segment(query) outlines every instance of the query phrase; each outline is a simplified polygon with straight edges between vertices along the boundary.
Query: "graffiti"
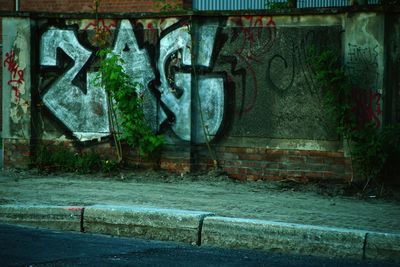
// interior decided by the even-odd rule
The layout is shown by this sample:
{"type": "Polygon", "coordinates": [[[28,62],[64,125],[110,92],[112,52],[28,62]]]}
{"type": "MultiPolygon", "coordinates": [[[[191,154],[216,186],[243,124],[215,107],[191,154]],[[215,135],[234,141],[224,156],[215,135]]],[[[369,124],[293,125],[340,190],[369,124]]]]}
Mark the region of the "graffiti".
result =
{"type": "Polygon", "coordinates": [[[281,55],[277,54],[272,57],[268,62],[267,74],[266,76],[267,82],[271,88],[278,92],[286,92],[293,84],[295,76],[295,69],[293,47],[291,60],[290,64],[287,59],[281,55]]]}
{"type": "MultiPolygon", "coordinates": [[[[191,48],[192,41],[187,24],[171,31],[160,40],[160,55],[157,64],[160,75],[160,85],[158,89],[161,94],[161,100],[164,106],[174,114],[174,120],[172,126],[174,133],[181,139],[187,141],[191,140],[197,143],[201,143],[205,141],[206,136],[204,134],[203,127],[207,127],[207,134],[211,137],[215,135],[221,125],[224,109],[224,90],[223,79],[219,78],[204,76],[196,77],[195,83],[196,89],[192,90],[192,76],[190,72],[182,70],[186,67],[192,66],[192,49],[196,49],[195,64],[196,66],[210,67],[211,58],[213,49],[217,26],[215,25],[200,26],[199,31],[202,35],[201,40],[198,40],[197,48],[191,48]],[[202,118],[194,118],[201,123],[197,126],[192,125],[192,114],[202,118]],[[196,110],[191,110],[193,98],[198,99],[198,103],[195,103],[196,110]],[[192,96],[192,92],[197,90],[198,95],[192,96]]],[[[167,114],[162,110],[160,110],[160,122],[167,120],[167,114]]]]}
{"type": "Polygon", "coordinates": [[[84,30],[88,30],[101,29],[101,31],[103,31],[108,32],[111,36],[112,30],[116,29],[117,25],[117,21],[113,19],[114,20],[108,20],[100,18],[101,19],[96,20],[92,20],[87,22],[85,26],[81,27],[84,30]]]}
{"type": "Polygon", "coordinates": [[[358,127],[361,127],[371,121],[375,121],[377,129],[381,127],[381,119],[382,115],[381,106],[381,94],[375,90],[377,90],[379,81],[378,60],[378,48],[376,45],[374,48],[361,46],[352,44],[348,44],[348,60],[346,63],[346,69],[353,85],[353,98],[356,99],[356,105],[353,111],[355,112],[358,120],[358,127]]]}
{"type": "Polygon", "coordinates": [[[151,67],[149,57],[147,51],[144,49],[140,49],[136,40],[131,23],[127,20],[121,21],[118,33],[113,50],[113,53],[120,55],[125,62],[124,69],[131,78],[133,82],[143,85],[137,93],[143,94],[144,108],[144,112],[146,120],[154,132],[158,131],[157,116],[157,101],[154,95],[149,90],[145,90],[150,82],[155,78],[154,72],[151,67]]]}
{"type": "Polygon", "coordinates": [[[20,68],[15,58],[15,52],[12,50],[5,54],[5,59],[3,63],[3,66],[7,69],[10,74],[10,80],[6,83],[11,86],[12,91],[14,91],[14,98],[17,104],[19,102],[20,98],[20,88],[24,83],[24,70],[20,68]]]}
{"type": "MultiPolygon", "coordinates": [[[[147,50],[139,47],[132,25],[128,20],[121,20],[116,38],[113,52],[121,56],[125,63],[124,69],[133,81],[142,85],[138,92],[144,95],[144,108],[146,120],[154,131],[160,130],[160,125],[167,123],[177,137],[183,140],[201,143],[206,139],[205,133],[210,138],[216,135],[221,125],[224,111],[224,79],[206,71],[197,77],[192,77],[191,69],[201,65],[205,69],[210,69],[212,53],[217,29],[216,25],[204,25],[198,28],[203,36],[195,48],[191,47],[192,37],[189,31],[189,25],[183,20],[168,27],[161,33],[158,48],[158,58],[155,62],[156,70],[153,69],[147,50]],[[192,126],[192,106],[196,114],[193,119],[202,122],[192,126]],[[196,88],[196,96],[192,95],[193,87],[196,88]],[[196,54],[193,58],[192,49],[196,49],[196,54]],[[195,98],[197,103],[192,103],[195,98]]],[[[77,86],[80,75],[84,73],[92,53],[80,44],[74,31],[55,28],[50,28],[41,37],[40,55],[41,66],[61,68],[56,56],[63,51],[75,64],[51,84],[42,96],[45,106],[77,137],[81,140],[95,138],[107,135],[109,131],[106,106],[106,98],[104,90],[93,88],[95,73],[86,73],[87,86],[77,86]]],[[[176,19],[162,21],[163,26],[168,25],[176,19]]]]}
{"type": "Polygon", "coordinates": [[[109,126],[107,114],[106,96],[104,91],[94,87],[95,73],[88,73],[86,77],[87,88],[85,93],[82,88],[79,88],[74,81],[78,74],[89,59],[92,53],[81,45],[78,41],[76,36],[72,30],[63,30],[52,28],[45,32],[42,36],[40,50],[40,61],[42,66],[53,67],[58,66],[57,55],[61,49],[75,64],[54,82],[42,96],[43,102],[52,112],[77,138],[81,140],[97,138],[108,135],[109,130],[109,126]]]}
{"type": "Polygon", "coordinates": [[[258,58],[270,50],[274,43],[276,38],[276,24],[272,16],[243,16],[241,17],[230,17],[227,24],[232,27],[232,35],[231,42],[237,39],[241,39],[241,43],[234,53],[237,58],[245,64],[245,69],[251,76],[250,80],[253,87],[251,90],[252,94],[247,103],[243,103],[244,106],[241,108],[240,113],[246,113],[251,111],[254,107],[256,103],[258,92],[258,84],[256,72],[254,69],[253,64],[261,63],[258,58]]]}
{"type": "Polygon", "coordinates": [[[378,68],[378,57],[377,46],[373,48],[367,47],[362,47],[358,45],[348,44],[348,50],[349,48],[348,56],[348,60],[346,63],[347,72],[351,78],[352,83],[356,86],[363,88],[378,88],[379,73],[378,68]]]}
{"type": "Polygon", "coordinates": [[[381,94],[370,89],[367,90],[363,89],[353,88],[353,99],[355,99],[355,105],[352,111],[356,114],[358,126],[359,130],[367,123],[371,122],[371,121],[375,123],[377,128],[381,128],[381,119],[380,119],[382,115],[381,102],[382,95],[381,94]]]}
{"type": "MultiPolygon", "coordinates": [[[[26,93],[25,70],[27,66],[27,55],[22,51],[26,51],[27,45],[27,41],[19,31],[13,45],[13,49],[5,54],[5,60],[3,61],[3,65],[8,72],[10,76],[7,83],[11,88],[11,96],[10,117],[13,123],[16,124],[20,123],[23,119],[25,114],[27,114],[30,106],[29,100],[21,98],[26,93]]],[[[18,129],[18,130],[22,137],[27,135],[23,128],[18,129]]]]}
{"type": "Polygon", "coordinates": [[[257,61],[260,54],[268,50],[272,46],[274,41],[276,37],[276,23],[271,16],[244,16],[240,17],[231,17],[228,22],[228,26],[237,27],[241,30],[238,32],[234,27],[233,29],[234,33],[232,39],[241,38],[242,43],[236,51],[236,54],[246,57],[248,60],[252,60],[257,61]]]}
{"type": "MultiPolygon", "coordinates": [[[[166,67],[173,67],[173,62],[178,69],[180,64],[187,65],[191,65],[191,37],[188,31],[187,27],[181,27],[172,31],[163,37],[160,41],[160,53],[157,65],[160,73],[160,80],[161,84],[158,88],[161,94],[161,100],[166,106],[175,116],[175,120],[172,126],[174,133],[183,140],[191,140],[191,134],[191,77],[190,73],[173,73],[172,69],[166,69],[166,67]],[[173,54],[174,57],[170,64],[167,65],[167,61],[173,54]]],[[[160,114],[161,122],[167,119],[166,114],[161,110],[160,114]]]]}

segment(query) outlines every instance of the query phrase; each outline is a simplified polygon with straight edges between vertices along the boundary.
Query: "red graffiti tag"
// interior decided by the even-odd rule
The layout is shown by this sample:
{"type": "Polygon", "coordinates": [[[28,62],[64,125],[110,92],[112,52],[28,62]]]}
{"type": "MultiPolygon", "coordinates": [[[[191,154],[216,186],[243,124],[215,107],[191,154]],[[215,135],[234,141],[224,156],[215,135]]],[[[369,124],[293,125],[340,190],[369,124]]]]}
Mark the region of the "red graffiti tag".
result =
{"type": "Polygon", "coordinates": [[[381,127],[381,123],[380,116],[382,115],[381,104],[381,94],[377,92],[370,89],[365,90],[357,88],[353,88],[353,97],[356,101],[356,104],[352,111],[357,115],[358,124],[358,128],[362,128],[367,123],[373,121],[376,123],[376,127],[379,128],[381,127]]]}
{"type": "Polygon", "coordinates": [[[14,91],[16,100],[19,102],[20,93],[19,90],[19,85],[21,85],[24,81],[24,70],[20,69],[18,64],[15,59],[15,52],[11,50],[11,51],[5,54],[6,57],[3,63],[3,66],[7,69],[10,74],[11,78],[6,84],[10,85],[12,90],[14,91]]]}
{"type": "Polygon", "coordinates": [[[88,23],[84,28],[84,30],[93,29],[101,29],[109,34],[113,33],[111,31],[116,28],[117,24],[117,20],[112,20],[108,23],[103,19],[97,19],[99,20],[94,20],[88,23]]]}
{"type": "Polygon", "coordinates": [[[258,61],[258,55],[263,53],[270,48],[275,40],[276,36],[276,24],[271,16],[267,17],[263,16],[244,16],[239,19],[232,20],[234,24],[241,29],[241,33],[243,36],[243,40],[242,44],[236,51],[236,53],[244,56],[250,60],[258,61]],[[257,41],[262,41],[262,46],[254,46],[257,41]],[[247,50],[247,54],[243,54],[244,50],[247,50]],[[266,35],[267,41],[262,38],[266,35]],[[256,30],[252,29],[256,28],[256,30]]]}
{"type": "Polygon", "coordinates": [[[242,43],[240,47],[235,51],[235,55],[243,61],[249,74],[250,74],[253,87],[252,95],[249,102],[239,113],[246,113],[251,111],[256,104],[258,92],[258,86],[256,73],[253,67],[253,62],[260,62],[259,60],[260,56],[264,54],[269,50],[270,50],[274,43],[276,38],[276,24],[272,16],[243,16],[239,18],[232,18],[231,21],[236,26],[241,29],[242,43]]]}

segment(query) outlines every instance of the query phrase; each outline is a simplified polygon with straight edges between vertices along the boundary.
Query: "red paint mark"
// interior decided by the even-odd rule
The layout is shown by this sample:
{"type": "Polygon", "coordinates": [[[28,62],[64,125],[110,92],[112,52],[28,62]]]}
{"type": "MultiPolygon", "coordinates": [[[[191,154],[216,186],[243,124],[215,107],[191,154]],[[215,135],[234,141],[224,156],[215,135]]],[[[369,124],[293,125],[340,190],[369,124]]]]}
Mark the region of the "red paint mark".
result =
{"type": "Polygon", "coordinates": [[[241,46],[235,52],[242,55],[246,49],[248,53],[243,55],[249,60],[253,60],[257,61],[258,56],[262,54],[267,50],[270,49],[276,37],[276,24],[274,21],[272,16],[267,17],[263,16],[244,16],[239,20],[234,21],[241,29],[241,33],[243,36],[243,42],[241,46]],[[261,46],[255,47],[255,41],[262,42],[264,44],[261,46]],[[267,35],[268,42],[263,42],[263,35],[267,35]],[[255,31],[252,29],[254,28],[258,29],[255,31]]]}
{"type": "Polygon", "coordinates": [[[11,75],[11,79],[6,83],[11,86],[11,88],[14,92],[17,101],[19,102],[20,94],[19,89],[19,85],[21,85],[24,81],[24,70],[20,69],[18,64],[15,59],[15,53],[12,49],[11,51],[6,53],[5,56],[6,57],[3,63],[3,65],[11,75]]]}
{"type": "Polygon", "coordinates": [[[353,88],[353,97],[356,101],[356,104],[352,111],[356,114],[358,123],[357,127],[360,129],[365,126],[366,123],[373,121],[376,123],[376,127],[379,128],[381,127],[381,123],[380,116],[382,115],[381,102],[381,98],[382,98],[381,94],[371,89],[364,90],[366,89],[353,88]]]}
{"type": "Polygon", "coordinates": [[[64,210],[75,211],[80,211],[85,208],[81,207],[67,207],[65,208],[64,209],[64,210]]]}
{"type": "Polygon", "coordinates": [[[235,52],[236,56],[242,60],[245,64],[248,72],[251,76],[253,87],[252,95],[248,104],[241,109],[240,113],[246,113],[251,111],[256,104],[258,92],[258,87],[257,76],[253,66],[254,63],[260,63],[259,58],[270,49],[275,41],[276,37],[276,24],[272,16],[244,16],[239,19],[233,20],[237,27],[241,28],[242,44],[235,52]]]}
{"type": "Polygon", "coordinates": [[[93,29],[99,29],[102,31],[109,32],[107,33],[111,34],[111,30],[115,29],[117,25],[117,20],[112,20],[108,23],[106,23],[105,19],[97,19],[99,20],[94,20],[88,23],[84,28],[84,30],[93,29]]]}

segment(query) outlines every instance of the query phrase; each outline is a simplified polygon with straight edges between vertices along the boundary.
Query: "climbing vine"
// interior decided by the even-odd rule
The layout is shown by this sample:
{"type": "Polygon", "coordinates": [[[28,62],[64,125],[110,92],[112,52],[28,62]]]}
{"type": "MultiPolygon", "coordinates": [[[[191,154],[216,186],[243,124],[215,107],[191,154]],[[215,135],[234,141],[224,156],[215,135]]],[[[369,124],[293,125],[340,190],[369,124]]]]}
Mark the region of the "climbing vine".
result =
{"type": "Polygon", "coordinates": [[[101,2],[100,0],[93,0],[93,11],[96,17],[95,38],[96,43],[99,49],[97,54],[100,58],[100,62],[99,71],[96,80],[97,85],[105,89],[108,100],[108,105],[109,121],[117,152],[118,161],[122,161],[122,147],[119,140],[124,140],[129,145],[134,147],[140,156],[147,156],[158,148],[163,144],[164,140],[163,136],[154,134],[145,121],[143,107],[143,94],[139,93],[143,85],[133,81],[125,71],[123,66],[124,62],[122,58],[106,47],[108,39],[110,33],[100,26],[98,16],[98,12],[101,2]]]}
{"type": "Polygon", "coordinates": [[[124,62],[122,58],[118,55],[113,53],[108,49],[101,49],[98,53],[101,59],[99,73],[97,80],[100,86],[104,87],[109,98],[109,105],[115,105],[117,115],[111,114],[114,118],[117,118],[122,130],[117,133],[120,138],[128,143],[127,144],[136,148],[140,156],[145,156],[154,151],[162,145],[164,140],[163,136],[154,134],[145,121],[143,107],[143,94],[139,93],[143,85],[132,81],[128,74],[124,70],[123,66],[124,62]]]}
{"type": "Polygon", "coordinates": [[[400,124],[388,125],[381,128],[377,128],[376,123],[372,121],[367,123],[360,123],[357,118],[356,113],[358,107],[354,97],[351,82],[340,63],[340,59],[335,52],[331,50],[319,51],[314,48],[310,48],[310,64],[315,74],[315,79],[319,88],[321,88],[323,95],[323,106],[331,120],[336,126],[337,133],[347,141],[350,152],[355,173],[366,180],[364,189],[373,182],[376,184],[383,182],[391,163],[400,158],[400,124]]]}

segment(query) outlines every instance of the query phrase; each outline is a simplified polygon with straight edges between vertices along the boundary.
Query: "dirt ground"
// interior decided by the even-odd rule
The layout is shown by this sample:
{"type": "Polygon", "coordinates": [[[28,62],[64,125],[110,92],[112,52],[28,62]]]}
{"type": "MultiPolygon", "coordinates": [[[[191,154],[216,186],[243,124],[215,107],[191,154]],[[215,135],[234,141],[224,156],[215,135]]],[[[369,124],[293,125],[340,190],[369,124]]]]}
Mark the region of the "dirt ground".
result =
{"type": "Polygon", "coordinates": [[[197,174],[177,175],[160,171],[123,171],[117,174],[110,175],[98,174],[80,175],[73,173],[43,174],[36,170],[24,171],[9,170],[0,172],[0,205],[13,204],[80,206],[99,204],[122,205],[138,205],[152,207],[172,208],[213,212],[217,215],[222,216],[258,219],[298,223],[400,233],[400,190],[396,188],[379,188],[362,193],[354,188],[350,188],[346,185],[308,184],[299,184],[292,181],[236,181],[229,178],[224,174],[216,172],[197,174]],[[382,193],[383,198],[377,194],[382,193]]]}

